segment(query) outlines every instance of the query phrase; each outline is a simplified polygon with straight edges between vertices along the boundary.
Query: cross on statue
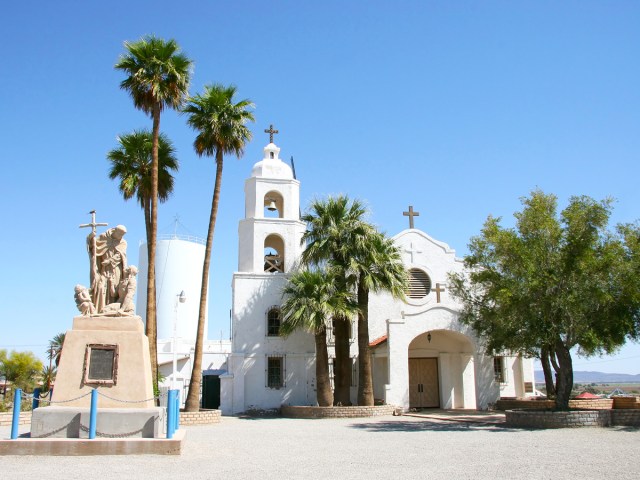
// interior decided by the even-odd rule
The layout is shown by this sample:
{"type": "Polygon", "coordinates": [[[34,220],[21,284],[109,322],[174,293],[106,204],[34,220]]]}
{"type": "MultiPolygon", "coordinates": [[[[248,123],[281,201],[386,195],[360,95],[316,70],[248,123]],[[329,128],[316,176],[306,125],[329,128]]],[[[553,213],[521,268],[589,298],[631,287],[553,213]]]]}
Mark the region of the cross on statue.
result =
{"type": "Polygon", "coordinates": [[[91,214],[92,218],[91,223],[78,225],[80,229],[81,228],[91,227],[94,234],[96,233],[96,227],[99,226],[108,226],[108,224],[106,223],[96,223],[96,218],[95,220],[96,215],[96,212],[97,211],[93,210],[89,212],[91,214]]]}
{"type": "Polygon", "coordinates": [[[265,133],[269,133],[270,137],[270,143],[273,143],[273,135],[279,133],[279,131],[273,129],[273,125],[271,124],[269,128],[264,130],[265,133]]]}
{"type": "Polygon", "coordinates": [[[413,217],[416,216],[420,216],[419,212],[414,212],[413,210],[413,206],[409,206],[409,211],[407,212],[403,212],[403,216],[407,216],[409,217],[409,221],[410,229],[414,229],[414,221],[413,217]]]}
{"type": "Polygon", "coordinates": [[[440,283],[436,283],[436,288],[432,288],[431,291],[436,292],[436,297],[437,303],[440,303],[441,302],[441,298],[440,293],[445,291],[445,289],[441,287],[441,285],[440,283]]]}

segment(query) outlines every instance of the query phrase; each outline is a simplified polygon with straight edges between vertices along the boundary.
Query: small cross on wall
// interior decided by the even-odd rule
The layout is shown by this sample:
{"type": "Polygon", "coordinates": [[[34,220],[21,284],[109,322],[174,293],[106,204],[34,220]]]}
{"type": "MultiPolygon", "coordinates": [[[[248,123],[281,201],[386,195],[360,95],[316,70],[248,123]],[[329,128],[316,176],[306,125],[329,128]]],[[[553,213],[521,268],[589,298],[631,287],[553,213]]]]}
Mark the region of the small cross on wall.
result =
{"type": "Polygon", "coordinates": [[[436,299],[437,303],[441,303],[441,296],[440,294],[446,290],[440,286],[442,285],[440,283],[436,283],[436,288],[433,288],[430,290],[436,293],[436,299]]]}
{"type": "Polygon", "coordinates": [[[410,229],[414,229],[414,216],[420,216],[419,212],[414,212],[413,210],[413,206],[409,206],[409,210],[404,212],[403,211],[403,216],[408,216],[409,218],[409,223],[410,229]]]}

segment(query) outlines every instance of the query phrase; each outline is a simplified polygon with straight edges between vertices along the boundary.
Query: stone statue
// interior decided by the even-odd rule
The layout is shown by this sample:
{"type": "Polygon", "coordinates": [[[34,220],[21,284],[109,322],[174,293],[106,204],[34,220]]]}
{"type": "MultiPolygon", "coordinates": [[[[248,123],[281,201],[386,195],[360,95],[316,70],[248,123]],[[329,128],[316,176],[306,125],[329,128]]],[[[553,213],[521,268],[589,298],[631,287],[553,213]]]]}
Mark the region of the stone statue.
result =
{"type": "Polygon", "coordinates": [[[78,284],[74,288],[75,293],[74,296],[78,310],[81,312],[82,316],[89,316],[96,313],[96,310],[91,298],[88,288],[78,284]]]}
{"type": "Polygon", "coordinates": [[[90,270],[91,290],[91,296],[97,312],[101,313],[107,305],[118,302],[119,296],[118,288],[124,276],[124,272],[127,267],[126,247],[128,243],[122,238],[126,233],[126,227],[119,225],[97,236],[95,232],[91,232],[87,237],[87,245],[91,266],[90,270]]]}
{"type": "Polygon", "coordinates": [[[136,291],[137,283],[136,276],[139,270],[134,266],[130,266],[125,269],[125,275],[118,287],[119,297],[117,302],[110,303],[104,307],[100,315],[109,316],[130,316],[135,314],[135,306],[133,299],[136,291]]]}

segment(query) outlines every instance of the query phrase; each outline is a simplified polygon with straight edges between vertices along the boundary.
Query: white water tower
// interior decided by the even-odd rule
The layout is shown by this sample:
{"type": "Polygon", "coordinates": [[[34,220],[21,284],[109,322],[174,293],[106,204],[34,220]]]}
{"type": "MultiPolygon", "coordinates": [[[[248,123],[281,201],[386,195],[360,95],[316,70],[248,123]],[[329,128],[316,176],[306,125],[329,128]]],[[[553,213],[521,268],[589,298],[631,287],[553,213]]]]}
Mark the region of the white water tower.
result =
{"type": "MultiPolygon", "coordinates": [[[[157,309],[157,340],[165,340],[173,338],[174,321],[176,326],[176,337],[185,342],[195,343],[197,332],[201,280],[205,249],[204,240],[196,237],[176,234],[158,235],[155,266],[157,309]],[[182,302],[178,299],[183,291],[187,301],[182,302]]],[[[147,253],[147,245],[144,241],[139,248],[139,268],[136,311],[146,323],[147,253]]],[[[204,339],[207,340],[208,324],[208,314],[206,310],[205,317],[204,339]]]]}

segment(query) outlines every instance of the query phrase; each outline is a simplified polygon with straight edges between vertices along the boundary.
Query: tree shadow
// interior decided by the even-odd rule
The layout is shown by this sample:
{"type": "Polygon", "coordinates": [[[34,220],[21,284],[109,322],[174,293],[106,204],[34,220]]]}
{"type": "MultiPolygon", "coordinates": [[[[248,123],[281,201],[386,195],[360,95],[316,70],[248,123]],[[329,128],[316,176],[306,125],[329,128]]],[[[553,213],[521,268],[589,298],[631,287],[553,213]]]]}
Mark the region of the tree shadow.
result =
{"type": "Polygon", "coordinates": [[[348,425],[351,428],[374,432],[417,432],[432,431],[463,432],[478,431],[489,432],[518,431],[503,424],[474,422],[466,422],[442,420],[421,419],[405,420],[381,421],[348,425]]]}

